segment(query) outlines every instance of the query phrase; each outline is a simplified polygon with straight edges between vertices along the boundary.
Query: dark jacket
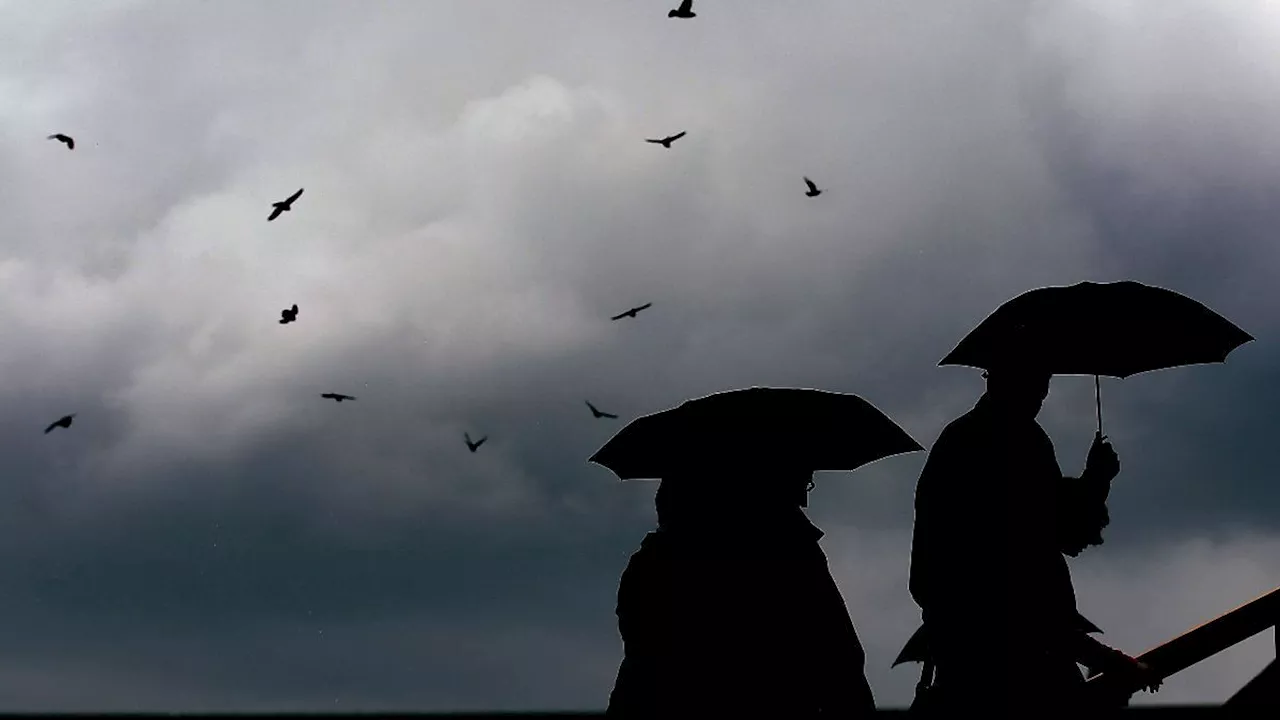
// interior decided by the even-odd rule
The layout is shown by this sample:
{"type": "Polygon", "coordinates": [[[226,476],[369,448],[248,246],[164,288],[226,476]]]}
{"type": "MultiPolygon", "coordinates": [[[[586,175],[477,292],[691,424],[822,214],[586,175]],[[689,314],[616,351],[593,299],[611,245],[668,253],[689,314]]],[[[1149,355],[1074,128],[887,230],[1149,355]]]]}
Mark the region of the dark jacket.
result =
{"type": "Polygon", "coordinates": [[[985,395],[972,410],[946,426],[930,452],[917,486],[909,584],[912,596],[921,608],[936,665],[937,685],[959,705],[1056,701],[1078,696],[1083,680],[1075,661],[1094,663],[1106,648],[1081,630],[1069,569],[1060,549],[1059,532],[1063,522],[1058,501],[1063,479],[1051,440],[1034,419],[1017,420],[998,413],[985,395]]]}
{"type": "Polygon", "coordinates": [[[609,703],[608,715],[638,717],[704,716],[859,717],[874,712],[874,700],[864,674],[864,652],[818,540],[823,534],[797,510],[785,520],[769,528],[744,528],[737,531],[659,530],[648,534],[626,568],[619,586],[617,612],[625,653],[609,703]]]}

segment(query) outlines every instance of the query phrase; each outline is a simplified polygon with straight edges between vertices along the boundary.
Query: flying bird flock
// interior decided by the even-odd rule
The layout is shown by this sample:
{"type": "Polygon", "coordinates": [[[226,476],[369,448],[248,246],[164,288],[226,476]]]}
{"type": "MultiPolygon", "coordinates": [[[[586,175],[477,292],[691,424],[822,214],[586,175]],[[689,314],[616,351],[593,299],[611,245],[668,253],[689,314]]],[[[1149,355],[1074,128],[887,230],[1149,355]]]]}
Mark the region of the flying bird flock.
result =
{"type": "MultiPolygon", "coordinates": [[[[266,219],[271,223],[285,213],[293,211],[293,206],[303,194],[305,188],[301,188],[283,200],[271,203],[272,210],[266,219]]],[[[693,10],[693,0],[683,0],[677,8],[669,11],[668,18],[687,19],[697,17],[693,10]]],[[[671,149],[674,142],[686,136],[688,131],[682,131],[660,138],[646,138],[644,142],[660,145],[666,149],[671,149]]],[[[651,307],[653,303],[647,302],[610,317],[612,321],[638,317],[639,313],[651,307]]],[[[285,325],[297,322],[299,311],[297,303],[280,312],[279,324],[285,325]]],[[[70,429],[75,413],[63,417],[48,426],[43,432],[47,434],[58,428],[70,429]]],[[[620,415],[602,411],[589,401],[585,402],[594,419],[618,419],[620,415]]],[[[47,140],[55,140],[65,145],[68,150],[75,150],[75,139],[63,133],[47,135],[47,140]]],[[[469,451],[474,454],[488,439],[487,435],[474,442],[469,433],[464,433],[463,440],[469,451]]],[[[357,397],[335,392],[325,392],[319,396],[340,403],[349,400],[354,401],[357,397]]],[[[804,195],[814,198],[823,192],[807,177],[803,177],[808,190],[804,195]]]]}

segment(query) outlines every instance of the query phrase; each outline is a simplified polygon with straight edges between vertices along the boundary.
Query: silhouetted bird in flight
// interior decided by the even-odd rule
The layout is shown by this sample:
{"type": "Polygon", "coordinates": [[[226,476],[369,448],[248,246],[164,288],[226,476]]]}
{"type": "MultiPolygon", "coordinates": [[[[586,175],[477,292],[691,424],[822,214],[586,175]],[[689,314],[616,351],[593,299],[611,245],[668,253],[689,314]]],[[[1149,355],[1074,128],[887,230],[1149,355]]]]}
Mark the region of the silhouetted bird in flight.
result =
{"type": "Polygon", "coordinates": [[[669,11],[668,18],[691,18],[696,17],[696,14],[692,12],[692,0],[683,0],[678,9],[669,11]]]}
{"type": "Polygon", "coordinates": [[[48,136],[48,139],[57,140],[65,144],[70,150],[74,150],[75,143],[73,138],[64,134],[59,133],[48,136]]]}
{"type": "Polygon", "coordinates": [[[811,197],[815,197],[821,194],[823,191],[816,186],[813,181],[806,177],[803,179],[808,187],[808,191],[806,192],[806,196],[811,197]]]}
{"type": "Polygon", "coordinates": [[[325,393],[320,396],[327,399],[332,399],[340,403],[344,400],[354,400],[357,399],[353,396],[336,393],[325,393]]]}
{"type": "Polygon", "coordinates": [[[681,138],[687,134],[687,130],[680,133],[666,137],[662,139],[645,139],[649,143],[660,144],[665,148],[670,148],[672,142],[681,138]]]}
{"type": "Polygon", "coordinates": [[[468,433],[464,433],[464,439],[469,450],[473,453],[487,440],[487,435],[477,441],[473,442],[468,433]]]}
{"type": "Polygon", "coordinates": [[[58,427],[69,428],[72,424],[75,413],[64,416],[51,424],[44,430],[44,434],[48,434],[58,427]]]}
{"type": "Polygon", "coordinates": [[[616,321],[626,317],[636,318],[639,312],[648,308],[654,303],[650,302],[640,306],[632,308],[618,315],[612,317],[611,320],[616,321]]]}
{"type": "Polygon", "coordinates": [[[272,203],[274,209],[268,219],[268,221],[274,220],[282,213],[291,210],[292,203],[298,199],[303,193],[304,189],[300,189],[284,201],[272,203]]]}
{"type": "Polygon", "coordinates": [[[287,309],[281,311],[281,318],[279,322],[281,324],[287,324],[296,321],[298,312],[298,306],[294,303],[291,308],[287,309]]]}
{"type": "Polygon", "coordinates": [[[586,403],[595,418],[605,418],[618,419],[617,415],[608,413],[601,411],[588,401],[586,403]]]}

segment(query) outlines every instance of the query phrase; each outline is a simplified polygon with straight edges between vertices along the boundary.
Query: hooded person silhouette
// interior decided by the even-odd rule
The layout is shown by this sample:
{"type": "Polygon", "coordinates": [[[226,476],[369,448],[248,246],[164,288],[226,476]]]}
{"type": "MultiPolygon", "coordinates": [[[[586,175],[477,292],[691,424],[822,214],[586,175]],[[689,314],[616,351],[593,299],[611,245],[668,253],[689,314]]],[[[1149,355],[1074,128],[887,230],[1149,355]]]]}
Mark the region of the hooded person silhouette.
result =
{"type": "Polygon", "coordinates": [[[874,714],[874,698],[864,674],[864,652],[818,540],[824,535],[804,515],[813,471],[780,464],[732,467],[728,463],[718,468],[676,473],[662,479],[655,500],[659,529],[648,534],[623,573],[618,592],[617,616],[625,653],[607,711],[611,717],[742,716],[810,717],[832,713],[848,717],[874,714]]]}
{"type": "Polygon", "coordinates": [[[1019,712],[1048,702],[1070,713],[1085,704],[1084,679],[1075,663],[1128,673],[1141,670],[1131,657],[1103,646],[1083,631],[1065,555],[1101,542],[1100,532],[1105,523],[1105,495],[1097,492],[1119,473],[1119,462],[1108,442],[1096,436],[1081,478],[1064,478],[1050,439],[1035,419],[1048,392],[1050,377],[1032,349],[1014,353],[987,372],[987,390],[971,410],[947,426],[931,449],[917,484],[909,584],[911,595],[921,609],[936,673],[927,706],[948,711],[1019,712]],[[1063,502],[1067,487],[1074,500],[1063,502]]]}
{"type": "Polygon", "coordinates": [[[849,469],[894,454],[923,449],[886,417],[858,397],[804,390],[752,388],[709,397],[633,422],[592,458],[624,478],[660,477],[655,503],[658,524],[632,556],[618,585],[617,616],[625,652],[606,712],[612,717],[859,717],[875,713],[874,697],[864,674],[864,651],[819,541],[823,534],[805,515],[815,469],[849,469]],[[734,406],[729,418],[714,423],[713,408],[734,406]],[[786,428],[798,426],[809,439],[789,438],[786,428]],[[820,435],[825,427],[831,435],[846,434],[843,443],[820,435]],[[735,431],[716,432],[736,421],[735,431]]]}

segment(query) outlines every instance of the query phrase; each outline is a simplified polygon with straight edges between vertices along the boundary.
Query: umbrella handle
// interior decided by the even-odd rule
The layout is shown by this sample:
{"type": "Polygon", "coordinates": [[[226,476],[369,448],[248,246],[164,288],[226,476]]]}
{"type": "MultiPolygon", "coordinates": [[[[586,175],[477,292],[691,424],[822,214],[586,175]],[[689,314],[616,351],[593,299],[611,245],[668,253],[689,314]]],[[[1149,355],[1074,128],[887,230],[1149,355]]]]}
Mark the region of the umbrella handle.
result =
{"type": "Polygon", "coordinates": [[[1095,394],[1097,418],[1097,433],[1098,437],[1102,437],[1102,418],[1100,394],[1100,379],[1099,375],[1095,375],[1095,394]]]}

